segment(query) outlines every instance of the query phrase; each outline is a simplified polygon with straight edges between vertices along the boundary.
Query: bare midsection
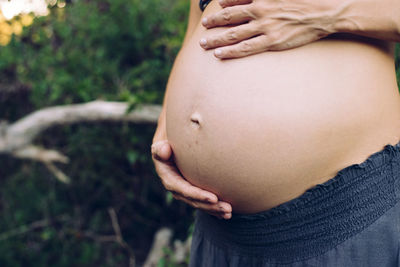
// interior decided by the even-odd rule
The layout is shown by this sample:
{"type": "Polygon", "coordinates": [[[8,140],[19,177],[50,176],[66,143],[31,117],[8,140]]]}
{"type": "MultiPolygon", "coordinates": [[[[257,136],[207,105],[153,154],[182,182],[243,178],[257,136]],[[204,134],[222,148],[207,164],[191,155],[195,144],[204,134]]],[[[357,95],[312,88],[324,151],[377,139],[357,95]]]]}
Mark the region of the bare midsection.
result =
{"type": "Polygon", "coordinates": [[[360,41],[324,40],[299,48],[281,52],[268,52],[240,59],[221,61],[214,58],[211,51],[203,51],[197,43],[203,32],[200,25],[180,54],[173,69],[168,86],[167,111],[167,136],[173,147],[175,158],[180,171],[191,183],[214,192],[223,199],[232,203],[234,210],[238,212],[256,212],[270,208],[298,196],[314,185],[332,178],[338,170],[354,163],[359,163],[388,143],[397,143],[400,135],[400,105],[391,55],[380,47],[360,41]]]}

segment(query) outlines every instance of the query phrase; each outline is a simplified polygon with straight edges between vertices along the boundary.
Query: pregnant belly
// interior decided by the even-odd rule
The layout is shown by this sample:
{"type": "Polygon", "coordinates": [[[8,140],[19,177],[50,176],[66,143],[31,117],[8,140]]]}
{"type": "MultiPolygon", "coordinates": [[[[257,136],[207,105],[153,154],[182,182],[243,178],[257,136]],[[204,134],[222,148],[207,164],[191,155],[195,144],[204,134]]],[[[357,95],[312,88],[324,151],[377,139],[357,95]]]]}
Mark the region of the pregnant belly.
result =
{"type": "Polygon", "coordinates": [[[400,106],[391,54],[376,46],[363,41],[334,39],[324,40],[299,48],[281,52],[269,52],[240,59],[221,61],[214,58],[211,51],[202,51],[197,42],[204,33],[200,26],[182,49],[175,63],[167,88],[167,135],[173,149],[176,163],[183,176],[193,184],[216,193],[220,198],[231,203],[235,212],[249,213],[268,209],[300,195],[309,188],[330,179],[341,169],[353,163],[359,163],[388,143],[398,143],[400,130],[400,106]]]}

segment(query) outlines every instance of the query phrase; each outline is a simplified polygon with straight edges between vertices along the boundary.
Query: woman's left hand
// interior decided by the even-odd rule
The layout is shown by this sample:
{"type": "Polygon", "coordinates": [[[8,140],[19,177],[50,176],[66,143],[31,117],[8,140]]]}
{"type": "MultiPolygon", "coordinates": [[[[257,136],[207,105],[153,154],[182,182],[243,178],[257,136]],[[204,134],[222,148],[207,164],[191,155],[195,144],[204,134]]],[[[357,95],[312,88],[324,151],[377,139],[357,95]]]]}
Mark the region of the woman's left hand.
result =
{"type": "Polygon", "coordinates": [[[223,26],[233,26],[223,32],[201,39],[199,44],[205,49],[210,49],[219,48],[214,51],[215,56],[222,59],[242,57],[266,51],[271,51],[284,50],[301,46],[317,40],[326,36],[334,32],[333,27],[340,13],[347,6],[339,4],[343,1],[295,0],[218,0],[223,9],[217,13],[209,15],[203,18],[202,23],[207,29],[223,26]]]}

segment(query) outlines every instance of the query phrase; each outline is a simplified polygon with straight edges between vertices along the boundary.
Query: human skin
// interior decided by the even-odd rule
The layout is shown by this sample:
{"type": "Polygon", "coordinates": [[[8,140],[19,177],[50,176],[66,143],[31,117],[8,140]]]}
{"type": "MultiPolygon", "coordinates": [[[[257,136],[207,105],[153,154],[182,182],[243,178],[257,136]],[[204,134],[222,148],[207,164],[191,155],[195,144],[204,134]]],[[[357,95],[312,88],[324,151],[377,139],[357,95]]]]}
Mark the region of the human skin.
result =
{"type": "MultiPolygon", "coordinates": [[[[153,139],[153,143],[151,147],[152,158],[155,166],[156,171],[160,178],[163,185],[173,196],[176,199],[184,202],[195,208],[201,209],[219,218],[230,219],[232,215],[232,208],[229,203],[219,200],[215,194],[192,185],[181,175],[174,161],[172,149],[167,139],[166,130],[166,105],[165,100],[167,97],[168,91],[167,89],[164,100],[163,108],[159,117],[157,127],[153,139]]],[[[184,40],[182,46],[186,44],[194,31],[195,28],[200,20],[202,14],[197,5],[191,4],[188,25],[184,40]]]]}
{"type": "MultiPolygon", "coordinates": [[[[156,168],[162,180],[165,187],[169,190],[173,192],[175,197],[193,206],[210,212],[210,213],[220,217],[230,218],[231,214],[231,207],[227,203],[219,201],[216,195],[193,186],[182,177],[174,164],[173,158],[173,154],[166,137],[164,128],[165,124],[164,119],[165,113],[160,116],[160,122],[154,140],[154,145],[152,150],[156,168]]],[[[388,39],[392,38],[386,36],[388,39]]],[[[190,22],[189,27],[190,29],[190,22]]]]}
{"type": "Polygon", "coordinates": [[[400,26],[400,2],[395,0],[338,0],[334,1],[326,0],[317,1],[311,0],[285,0],[281,1],[271,0],[219,0],[218,2],[223,9],[202,19],[202,25],[209,29],[229,25],[238,25],[227,30],[200,40],[200,45],[205,49],[214,49],[220,47],[213,52],[215,56],[222,59],[236,58],[267,51],[278,51],[298,47],[325,37],[333,33],[342,32],[351,33],[384,40],[399,42],[400,38],[399,30],[400,26]]]}

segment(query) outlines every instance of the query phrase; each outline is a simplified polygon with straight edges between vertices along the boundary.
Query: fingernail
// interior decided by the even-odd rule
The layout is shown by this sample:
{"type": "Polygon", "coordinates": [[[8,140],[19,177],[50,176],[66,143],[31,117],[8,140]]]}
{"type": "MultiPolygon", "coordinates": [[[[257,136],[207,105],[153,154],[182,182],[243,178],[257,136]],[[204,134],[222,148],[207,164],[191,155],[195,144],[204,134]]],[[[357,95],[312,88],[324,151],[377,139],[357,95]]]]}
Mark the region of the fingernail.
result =
{"type": "Polygon", "coordinates": [[[232,215],[230,213],[228,214],[224,214],[223,217],[225,220],[231,219],[232,215]]]}
{"type": "Polygon", "coordinates": [[[207,43],[207,40],[204,38],[203,37],[200,41],[200,45],[204,47],[206,47],[207,43]]]}
{"type": "Polygon", "coordinates": [[[202,19],[202,23],[205,27],[206,26],[208,21],[206,17],[202,19]]]}
{"type": "Polygon", "coordinates": [[[216,57],[221,57],[222,55],[222,50],[220,49],[216,49],[214,53],[216,57]]]}

